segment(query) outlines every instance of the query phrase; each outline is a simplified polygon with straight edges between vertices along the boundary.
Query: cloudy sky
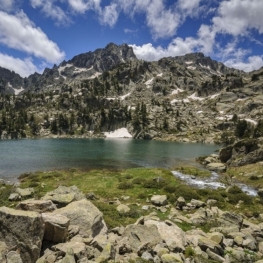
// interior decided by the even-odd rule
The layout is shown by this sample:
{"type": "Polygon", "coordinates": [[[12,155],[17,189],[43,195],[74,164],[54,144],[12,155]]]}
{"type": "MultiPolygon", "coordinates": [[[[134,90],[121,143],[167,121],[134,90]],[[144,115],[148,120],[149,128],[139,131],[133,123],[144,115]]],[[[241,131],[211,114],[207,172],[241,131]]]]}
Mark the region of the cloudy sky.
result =
{"type": "Polygon", "coordinates": [[[23,76],[27,76],[37,71],[41,73],[45,67],[50,67],[65,60],[69,60],[75,55],[104,47],[111,42],[118,44],[126,43],[133,46],[136,56],[145,60],[157,60],[166,56],[177,56],[192,52],[202,52],[206,55],[224,63],[229,66],[247,71],[251,71],[263,67],[263,0],[112,0],[0,0],[0,66],[13,70],[23,76]]]}

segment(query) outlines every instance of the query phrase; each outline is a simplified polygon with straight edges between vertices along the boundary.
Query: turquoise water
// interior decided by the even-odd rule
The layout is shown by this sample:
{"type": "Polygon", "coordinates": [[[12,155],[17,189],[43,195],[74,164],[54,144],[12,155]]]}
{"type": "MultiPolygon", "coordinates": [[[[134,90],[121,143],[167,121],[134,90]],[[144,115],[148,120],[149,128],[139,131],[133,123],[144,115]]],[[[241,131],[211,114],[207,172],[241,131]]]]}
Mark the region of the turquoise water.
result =
{"type": "Polygon", "coordinates": [[[26,140],[12,140],[0,141],[0,178],[10,180],[14,180],[22,173],[40,170],[47,170],[71,168],[73,167],[83,169],[102,168],[119,169],[137,167],[157,167],[170,168],[181,163],[193,163],[195,157],[211,154],[220,147],[215,145],[169,142],[126,139],[28,139],[26,140]]]}

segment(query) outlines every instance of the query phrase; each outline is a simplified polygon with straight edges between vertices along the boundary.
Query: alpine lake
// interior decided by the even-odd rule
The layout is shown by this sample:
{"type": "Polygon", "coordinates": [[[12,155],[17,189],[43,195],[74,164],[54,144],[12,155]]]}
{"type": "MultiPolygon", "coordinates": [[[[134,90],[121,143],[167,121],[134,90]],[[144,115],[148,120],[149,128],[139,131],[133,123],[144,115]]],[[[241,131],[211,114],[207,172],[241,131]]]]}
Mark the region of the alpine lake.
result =
{"type": "Polygon", "coordinates": [[[36,139],[10,140],[0,141],[0,178],[10,181],[16,181],[19,175],[28,172],[56,170],[75,168],[86,170],[99,169],[115,169],[119,170],[139,167],[152,168],[164,168],[172,170],[174,166],[183,165],[196,165],[195,158],[200,156],[212,154],[219,149],[219,145],[195,143],[185,143],[145,140],[122,139],[36,139]]]}

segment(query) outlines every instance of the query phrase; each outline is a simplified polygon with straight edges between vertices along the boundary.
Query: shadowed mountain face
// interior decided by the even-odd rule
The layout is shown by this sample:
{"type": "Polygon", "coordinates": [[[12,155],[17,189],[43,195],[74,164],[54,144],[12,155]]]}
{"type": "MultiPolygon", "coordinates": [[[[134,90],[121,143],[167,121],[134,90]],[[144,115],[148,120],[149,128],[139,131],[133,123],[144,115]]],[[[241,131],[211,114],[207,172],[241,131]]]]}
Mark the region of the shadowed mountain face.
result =
{"type": "MultiPolygon", "coordinates": [[[[135,138],[143,138],[147,139],[168,137],[172,140],[180,140],[187,136],[192,141],[212,142],[221,140],[221,134],[228,133],[222,140],[235,136],[235,126],[238,120],[246,120],[248,124],[246,129],[250,129],[252,125],[256,126],[262,115],[263,101],[263,69],[249,73],[226,67],[223,63],[215,61],[201,53],[193,53],[182,56],[162,58],[158,61],[149,62],[137,59],[131,47],[125,44],[120,46],[110,43],[105,48],[78,55],[69,60],[44,70],[43,74],[35,73],[24,79],[9,70],[0,68],[0,93],[17,93],[20,88],[26,89],[18,96],[0,101],[0,113],[14,118],[12,107],[18,111],[24,110],[36,116],[29,121],[23,111],[19,113],[24,120],[17,125],[26,128],[22,124],[27,123],[35,133],[41,136],[49,136],[50,132],[54,134],[85,134],[90,130],[98,132],[112,131],[125,126],[135,138]]],[[[5,121],[2,130],[6,131],[8,126],[9,131],[15,128],[16,123],[9,123],[5,121]]],[[[252,134],[250,130],[243,134],[252,134]]]]}

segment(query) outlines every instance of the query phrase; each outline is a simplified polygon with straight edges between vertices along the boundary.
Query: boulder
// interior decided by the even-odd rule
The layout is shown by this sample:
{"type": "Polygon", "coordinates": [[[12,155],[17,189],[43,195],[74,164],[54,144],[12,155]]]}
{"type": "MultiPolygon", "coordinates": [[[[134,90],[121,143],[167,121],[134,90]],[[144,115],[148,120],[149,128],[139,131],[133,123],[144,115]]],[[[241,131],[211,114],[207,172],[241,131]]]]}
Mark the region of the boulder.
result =
{"type": "Polygon", "coordinates": [[[141,247],[147,247],[148,243],[151,247],[153,247],[162,241],[162,239],[158,231],[158,230],[157,226],[152,224],[150,225],[143,225],[137,224],[139,225],[129,225],[126,227],[122,236],[122,239],[120,243],[124,244],[134,252],[139,252],[141,247]]]}
{"type": "Polygon", "coordinates": [[[35,263],[39,257],[44,233],[44,223],[42,218],[40,214],[35,212],[29,211],[15,210],[10,208],[4,207],[0,207],[0,241],[5,242],[8,247],[16,247],[20,250],[20,254],[21,258],[24,263],[35,263]]]}
{"type": "Polygon", "coordinates": [[[177,200],[176,205],[179,209],[182,209],[185,205],[186,207],[186,202],[184,198],[183,197],[179,197],[177,200]]]}
{"type": "Polygon", "coordinates": [[[54,203],[59,207],[61,207],[65,206],[74,201],[78,201],[85,198],[85,195],[75,186],[67,187],[63,186],[59,186],[58,188],[53,191],[47,193],[42,199],[45,200],[50,200],[54,203]]]}
{"type": "Polygon", "coordinates": [[[242,226],[243,221],[243,217],[240,215],[226,211],[227,212],[223,212],[221,215],[218,219],[218,220],[221,224],[221,225],[226,227],[230,227],[234,226],[239,228],[239,230],[242,226]]]}
{"type": "Polygon", "coordinates": [[[217,254],[213,252],[208,248],[206,251],[207,255],[208,253],[209,258],[210,258],[216,261],[217,262],[225,262],[225,259],[217,254]]]}
{"type": "Polygon", "coordinates": [[[8,200],[12,202],[15,201],[20,201],[21,200],[21,196],[17,193],[11,193],[8,199],[8,200]]]}
{"type": "Polygon", "coordinates": [[[163,263],[183,263],[183,261],[179,254],[171,253],[169,254],[165,254],[161,256],[161,259],[163,263]]]}
{"type": "Polygon", "coordinates": [[[165,195],[153,195],[151,198],[151,203],[154,205],[159,206],[163,206],[167,204],[167,196],[165,195]]]}
{"type": "Polygon", "coordinates": [[[164,222],[160,222],[152,220],[147,220],[144,225],[155,225],[157,228],[160,235],[162,239],[167,245],[170,251],[175,252],[182,252],[185,250],[186,242],[185,234],[182,229],[172,222],[167,220],[164,222]]]}
{"type": "Polygon", "coordinates": [[[86,244],[80,241],[72,241],[65,243],[60,243],[56,245],[52,246],[52,250],[57,251],[61,251],[65,256],[68,252],[69,254],[70,255],[75,255],[73,256],[79,260],[79,259],[87,257],[86,244]]]}
{"type": "Polygon", "coordinates": [[[203,202],[199,200],[192,199],[190,203],[192,204],[190,205],[196,208],[198,208],[206,206],[207,205],[203,202]]]}
{"type": "Polygon", "coordinates": [[[209,163],[207,166],[208,169],[212,171],[223,172],[227,169],[226,168],[225,164],[221,163],[209,163]]]}
{"type": "Polygon", "coordinates": [[[17,205],[16,209],[27,211],[33,211],[41,213],[50,212],[55,211],[53,210],[57,209],[56,207],[51,200],[26,200],[21,202],[17,205]]]}
{"type": "Polygon", "coordinates": [[[124,213],[124,214],[129,212],[130,210],[130,209],[127,205],[121,204],[117,207],[117,211],[120,213],[124,213]]]}
{"type": "Polygon", "coordinates": [[[20,254],[15,251],[10,251],[6,256],[6,263],[23,263],[22,258],[21,260],[20,254]]]}
{"type": "Polygon", "coordinates": [[[16,190],[16,194],[17,192],[21,197],[22,199],[27,198],[29,198],[33,196],[35,192],[33,188],[27,188],[23,189],[21,188],[17,188],[16,190]]]}
{"type": "Polygon", "coordinates": [[[61,263],[76,263],[75,259],[74,254],[72,251],[68,251],[65,256],[62,260],[61,263]]]}
{"type": "Polygon", "coordinates": [[[8,252],[8,248],[5,242],[0,241],[0,262],[4,262],[4,259],[7,252],[8,252]]]}
{"type": "Polygon", "coordinates": [[[219,244],[208,238],[204,237],[199,237],[198,240],[198,245],[202,250],[206,252],[207,250],[208,249],[213,252],[217,254],[222,256],[224,253],[224,252],[222,248],[219,244]]]}
{"type": "Polygon", "coordinates": [[[103,219],[103,215],[102,214],[91,202],[86,199],[81,199],[83,200],[73,202],[69,204],[65,207],[58,209],[51,213],[56,214],[60,214],[65,216],[70,219],[70,225],[75,225],[79,227],[79,234],[84,235],[91,235],[94,237],[100,233],[102,232],[106,232],[107,228],[103,219]]]}
{"type": "Polygon", "coordinates": [[[42,215],[45,225],[44,240],[56,243],[61,243],[66,241],[68,233],[68,229],[70,220],[66,217],[62,215],[58,214],[48,213],[43,213],[42,215]]]}
{"type": "Polygon", "coordinates": [[[102,252],[98,258],[97,257],[96,262],[100,263],[101,262],[108,262],[109,260],[113,260],[115,259],[116,251],[114,247],[111,243],[109,243],[105,245],[102,252]]]}

